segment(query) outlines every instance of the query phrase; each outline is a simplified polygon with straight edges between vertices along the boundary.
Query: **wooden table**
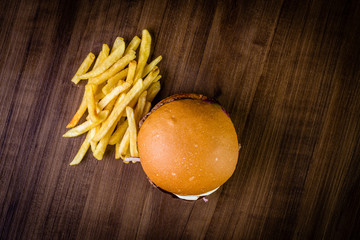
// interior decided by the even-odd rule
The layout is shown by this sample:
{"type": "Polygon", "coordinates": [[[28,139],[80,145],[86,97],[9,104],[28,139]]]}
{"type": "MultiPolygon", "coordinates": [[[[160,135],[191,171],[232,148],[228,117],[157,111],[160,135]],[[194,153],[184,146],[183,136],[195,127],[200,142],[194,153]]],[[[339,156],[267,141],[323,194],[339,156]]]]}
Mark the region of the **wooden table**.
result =
{"type": "Polygon", "coordinates": [[[282,1],[95,1],[22,1],[0,1],[0,79],[0,141],[0,239],[244,239],[359,239],[360,213],[360,5],[358,0],[338,1],[315,0],[311,1],[286,0],[282,1]],[[205,201],[182,201],[160,191],[149,184],[140,164],[126,164],[114,158],[114,148],[108,148],[103,161],[98,161],[89,153],[79,166],[68,166],[85,137],[70,139],[61,138],[65,128],[81,100],[84,83],[77,86],[69,82],[84,57],[91,51],[98,53],[103,42],[111,45],[117,36],[123,36],[127,42],[146,27],[154,37],[153,56],[163,55],[164,60],[160,63],[162,89],[156,101],[175,93],[184,92],[198,92],[217,98],[230,114],[242,146],[236,171],[227,183],[205,201]]]}

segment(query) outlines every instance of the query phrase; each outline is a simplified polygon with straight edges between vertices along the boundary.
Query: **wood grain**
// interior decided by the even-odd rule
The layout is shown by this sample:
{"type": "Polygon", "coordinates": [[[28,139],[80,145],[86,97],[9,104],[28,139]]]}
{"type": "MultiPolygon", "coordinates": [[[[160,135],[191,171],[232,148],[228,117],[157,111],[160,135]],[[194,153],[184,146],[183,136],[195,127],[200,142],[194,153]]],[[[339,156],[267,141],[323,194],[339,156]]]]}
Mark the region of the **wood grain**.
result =
{"type": "Polygon", "coordinates": [[[0,239],[360,239],[360,3],[354,0],[209,1],[55,1],[34,1],[21,0],[0,2],[0,125],[0,239]],[[83,93],[83,82],[79,88],[69,81],[87,52],[99,53],[102,43],[111,44],[117,36],[123,36],[127,42],[135,35],[140,35],[143,28],[149,29],[154,39],[153,56],[162,55],[164,59],[161,64],[162,89],[155,101],[179,92],[198,92],[217,98],[230,114],[242,145],[237,168],[231,179],[205,202],[201,200],[190,202],[177,199],[152,187],[148,182],[139,164],[126,164],[114,159],[114,148],[108,149],[102,162],[87,154],[84,161],[76,167],[68,165],[85,138],[62,139],[67,123],[75,112],[83,93]]]}

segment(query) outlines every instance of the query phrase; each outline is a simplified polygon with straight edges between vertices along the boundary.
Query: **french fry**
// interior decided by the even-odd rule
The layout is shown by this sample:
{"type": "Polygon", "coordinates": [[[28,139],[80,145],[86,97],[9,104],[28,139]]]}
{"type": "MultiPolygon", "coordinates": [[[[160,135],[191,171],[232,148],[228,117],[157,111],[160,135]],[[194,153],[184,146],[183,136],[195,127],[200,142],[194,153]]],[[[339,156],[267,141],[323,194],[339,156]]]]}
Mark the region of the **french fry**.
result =
{"type": "Polygon", "coordinates": [[[114,42],[113,46],[111,50],[111,52],[113,52],[118,48],[120,47],[125,49],[125,43],[123,38],[119,37],[117,37],[114,42]]]}
{"type": "MultiPolygon", "coordinates": [[[[150,85],[157,79],[159,72],[159,70],[157,66],[156,66],[144,80],[143,83],[144,83],[142,88],[141,90],[128,105],[129,106],[133,108],[137,102],[142,92],[149,88],[150,85]]],[[[126,116],[126,113],[124,112],[123,111],[122,116],[126,116]]]]}
{"type": "MultiPolygon", "coordinates": [[[[108,57],[109,53],[109,49],[108,45],[104,44],[103,43],[102,51],[100,52],[98,57],[95,62],[94,67],[95,68],[100,64],[108,57]]],[[[98,85],[95,84],[93,87],[93,88],[94,96],[96,92],[97,94],[98,85]]],[[[92,78],[91,80],[90,78],[87,85],[91,82],[92,78]]]]}
{"type": "Polygon", "coordinates": [[[140,96],[136,105],[136,107],[134,113],[135,111],[135,116],[136,126],[138,126],[138,123],[141,117],[144,110],[144,109],[146,102],[147,95],[147,91],[144,91],[140,96]]]}
{"type": "MultiPolygon", "coordinates": [[[[95,62],[94,67],[95,68],[100,64],[108,57],[109,53],[109,48],[107,44],[103,44],[102,51],[100,52],[98,57],[95,62]]],[[[96,102],[104,96],[99,95],[95,95],[98,91],[97,91],[99,86],[95,84],[93,86],[93,94],[94,92],[95,98],[95,102],[96,102]]],[[[91,84],[92,79],[89,79],[87,86],[89,83],[91,84]]]]}
{"type": "Polygon", "coordinates": [[[95,59],[95,56],[91,51],[84,60],[75,74],[71,81],[76,84],[81,80],[80,76],[87,72],[90,67],[95,59]]]}
{"type": "Polygon", "coordinates": [[[141,89],[144,91],[148,89],[150,85],[154,82],[159,73],[159,68],[156,66],[148,75],[144,80],[143,88],[141,89]]]}
{"type": "Polygon", "coordinates": [[[75,137],[87,132],[86,137],[79,150],[70,165],[74,165],[79,164],[90,147],[94,155],[99,161],[103,158],[107,145],[115,145],[115,158],[122,158],[125,164],[129,162],[126,158],[131,156],[138,157],[137,138],[138,124],[141,118],[147,114],[151,108],[151,102],[160,90],[160,78],[158,64],[162,59],[160,55],[148,64],[147,64],[150,54],[152,38],[146,28],[142,32],[142,39],[136,36],[131,41],[126,48],[124,38],[117,37],[114,42],[110,52],[109,45],[103,44],[102,49],[96,59],[94,54],[90,53],[84,60],[74,76],[72,80],[76,85],[81,79],[88,79],[80,106],[70,122],[66,127],[70,129],[62,136],[67,137],[75,137]],[[85,122],[76,126],[87,109],[88,114],[85,122]],[[136,61],[136,51],[140,45],[139,55],[136,61]],[[93,65],[92,69],[89,68],[93,65]]]}
{"type": "Polygon", "coordinates": [[[97,102],[104,97],[105,97],[105,94],[102,92],[100,92],[94,96],[95,102],[97,102]]]}
{"type": "Polygon", "coordinates": [[[136,80],[142,77],[144,69],[145,66],[149,57],[151,48],[151,37],[149,32],[147,31],[149,30],[144,29],[142,32],[142,38],[140,46],[139,57],[136,71],[135,80],[136,80]]]}
{"type": "Polygon", "coordinates": [[[105,94],[108,94],[116,85],[121,80],[125,79],[127,75],[128,71],[128,68],[125,68],[125,69],[116,74],[110,78],[108,80],[106,85],[102,88],[102,92],[105,94]]]}
{"type": "Polygon", "coordinates": [[[121,155],[120,157],[119,147],[120,149],[120,143],[118,143],[120,142],[116,143],[115,148],[115,159],[120,159],[121,155]]]}
{"type": "Polygon", "coordinates": [[[136,51],[141,42],[141,39],[137,36],[135,36],[131,41],[125,51],[124,55],[125,55],[131,50],[136,51]]]}
{"type": "Polygon", "coordinates": [[[128,105],[138,94],[141,90],[143,86],[143,82],[142,79],[138,79],[131,89],[126,94],[123,100],[121,101],[117,101],[113,110],[109,116],[103,123],[98,133],[94,136],[94,140],[99,141],[110,129],[118,120],[122,113],[128,105]]]}
{"type": "Polygon", "coordinates": [[[142,118],[150,111],[151,107],[151,102],[146,102],[143,113],[141,118],[142,118]]]}
{"type": "Polygon", "coordinates": [[[106,133],[104,137],[99,141],[96,147],[96,149],[93,153],[93,155],[96,159],[101,160],[102,160],[104,154],[112,133],[114,130],[115,126],[113,126],[108,133],[106,133]]]}
{"type": "Polygon", "coordinates": [[[118,102],[123,101],[124,97],[125,99],[126,94],[124,93],[123,93],[117,98],[115,98],[108,103],[104,109],[105,110],[109,110],[111,112],[117,101],[118,102]]]}
{"type": "Polygon", "coordinates": [[[118,148],[117,154],[116,154],[115,158],[122,158],[124,160],[128,151],[130,143],[130,131],[129,127],[128,127],[120,143],[118,144],[116,144],[116,148],[118,148]]]}
{"type": "Polygon", "coordinates": [[[88,133],[85,139],[77,153],[74,158],[70,164],[71,165],[76,165],[80,163],[88,150],[90,145],[90,133],[88,133]]]}
{"type": "Polygon", "coordinates": [[[157,82],[163,77],[160,75],[158,75],[154,80],[153,82],[157,82]]]}
{"type": "Polygon", "coordinates": [[[128,65],[130,61],[136,58],[136,55],[134,51],[130,51],[129,53],[120,59],[115,63],[108,69],[96,77],[92,79],[91,83],[98,84],[100,84],[104,82],[117,73],[122,70],[128,65]]]}
{"type": "Polygon", "coordinates": [[[138,100],[138,99],[142,92],[148,89],[150,85],[151,85],[158,75],[159,74],[159,70],[157,66],[147,75],[148,76],[144,79],[142,88],[139,92],[129,104],[128,106],[129,106],[133,108],[138,100]]]}
{"type": "Polygon", "coordinates": [[[162,60],[162,56],[159,56],[147,65],[145,66],[142,76],[143,79],[150,71],[151,73],[151,69],[152,71],[154,67],[162,60]]]}
{"type": "Polygon", "coordinates": [[[108,103],[114,99],[121,93],[127,90],[131,87],[131,84],[130,84],[126,82],[125,83],[121,85],[116,87],[100,101],[99,104],[98,103],[100,109],[103,109],[108,103]]]}
{"type": "Polygon", "coordinates": [[[112,99],[105,107],[104,110],[109,110],[107,111],[111,112],[116,102],[116,98],[112,99]]]}
{"type": "MultiPolygon", "coordinates": [[[[79,108],[70,122],[66,127],[67,128],[73,128],[78,122],[81,118],[82,116],[85,112],[87,108],[87,104],[85,98],[85,94],[82,99],[82,101],[79,107],[79,108]]],[[[95,63],[94,64],[94,68],[98,66],[98,64],[101,64],[104,59],[109,55],[109,50],[110,50],[107,44],[103,44],[102,49],[102,50],[99,54],[99,55],[96,59],[95,63]]],[[[95,96],[95,99],[97,102],[96,98],[95,96]]]]}
{"type": "Polygon", "coordinates": [[[128,122],[123,120],[121,121],[119,121],[117,125],[117,128],[112,135],[109,141],[110,146],[111,145],[114,145],[118,143],[120,143],[120,141],[123,137],[128,127],[128,122]]]}
{"type": "MultiPolygon", "coordinates": [[[[125,83],[126,83],[124,80],[120,79],[116,84],[116,86],[119,86],[124,84],[125,83]]],[[[131,83],[131,85],[132,85],[132,84],[131,83]]]]}
{"type": "Polygon", "coordinates": [[[86,79],[95,77],[101,74],[111,67],[111,66],[121,58],[124,52],[124,50],[122,47],[118,47],[115,51],[110,54],[98,67],[92,70],[91,71],[80,76],[78,76],[82,79],[86,79]]]}
{"type": "Polygon", "coordinates": [[[130,134],[130,155],[134,157],[138,157],[137,140],[137,129],[134,112],[132,108],[130,107],[126,107],[128,125],[128,127],[130,134]]]}
{"type": "Polygon", "coordinates": [[[103,44],[102,47],[102,51],[101,51],[96,59],[95,63],[94,64],[94,68],[98,67],[100,63],[101,64],[109,55],[110,49],[108,45],[107,44],[103,44]]]}
{"type": "Polygon", "coordinates": [[[126,159],[131,156],[130,152],[130,148],[128,146],[128,149],[123,159],[123,162],[127,164],[130,162],[127,160],[126,159]]]}
{"type": "Polygon", "coordinates": [[[92,84],[87,84],[85,87],[85,97],[87,105],[89,116],[92,122],[97,122],[99,121],[99,117],[97,115],[95,100],[95,98],[94,94],[96,86],[92,84]]]}
{"type": "Polygon", "coordinates": [[[129,69],[128,72],[126,79],[126,83],[127,82],[131,84],[133,84],[135,75],[136,69],[137,64],[135,60],[131,60],[133,61],[130,61],[128,69],[129,69]]]}
{"type": "Polygon", "coordinates": [[[92,140],[93,136],[94,137],[100,126],[101,125],[97,125],[97,126],[91,129],[89,129],[91,130],[87,133],[90,134],[90,144],[92,152],[94,152],[96,148],[97,144],[97,142],[92,140]]]}
{"type": "Polygon", "coordinates": [[[119,80],[117,81],[119,82],[111,82],[107,81],[109,82],[102,88],[102,92],[106,95],[110,93],[115,87],[123,84],[124,82],[125,84],[125,81],[121,79],[119,80]]]}
{"type": "Polygon", "coordinates": [[[157,81],[153,83],[152,83],[149,88],[148,91],[147,97],[147,101],[152,102],[156,95],[157,95],[161,88],[160,83],[161,82],[157,81]]]}
{"type": "MultiPolygon", "coordinates": [[[[120,159],[121,157],[120,149],[121,151],[120,146],[121,142],[118,142],[117,144],[116,142],[115,149],[115,159],[120,159]]],[[[122,137],[121,141],[124,139],[122,137]]]]}
{"type": "Polygon", "coordinates": [[[84,95],[81,103],[77,111],[70,122],[68,124],[66,127],[67,128],[71,128],[75,127],[78,122],[86,111],[87,107],[87,104],[85,99],[85,95],[84,95]]]}
{"type": "Polygon", "coordinates": [[[105,110],[99,113],[99,121],[97,122],[92,122],[91,120],[87,120],[87,121],[67,131],[63,136],[64,137],[73,137],[78,136],[88,131],[98,125],[106,119],[109,114],[109,111],[105,110]]]}

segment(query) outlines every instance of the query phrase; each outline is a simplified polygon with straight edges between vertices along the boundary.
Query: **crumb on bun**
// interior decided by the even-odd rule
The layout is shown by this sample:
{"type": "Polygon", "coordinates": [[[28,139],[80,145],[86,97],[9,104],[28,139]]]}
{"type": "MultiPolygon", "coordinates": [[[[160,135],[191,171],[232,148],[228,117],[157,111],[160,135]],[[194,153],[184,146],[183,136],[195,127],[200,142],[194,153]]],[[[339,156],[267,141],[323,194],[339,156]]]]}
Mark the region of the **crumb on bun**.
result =
{"type": "Polygon", "coordinates": [[[177,94],[165,99],[155,106],[151,112],[141,121],[141,125],[138,136],[138,145],[141,162],[142,167],[151,181],[163,190],[180,195],[199,195],[214,190],[226,182],[231,176],[235,170],[238,158],[238,143],[236,131],[231,120],[222,107],[215,101],[199,94],[177,94]]]}

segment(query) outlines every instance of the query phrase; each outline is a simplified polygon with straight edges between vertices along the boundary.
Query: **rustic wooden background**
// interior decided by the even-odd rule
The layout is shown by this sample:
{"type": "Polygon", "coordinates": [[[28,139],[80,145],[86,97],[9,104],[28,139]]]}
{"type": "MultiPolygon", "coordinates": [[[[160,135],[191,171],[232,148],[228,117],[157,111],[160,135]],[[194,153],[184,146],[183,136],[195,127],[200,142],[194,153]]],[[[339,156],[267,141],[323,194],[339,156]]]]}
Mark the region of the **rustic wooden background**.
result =
{"type": "Polygon", "coordinates": [[[20,1],[0,1],[0,142],[0,239],[7,239],[292,239],[360,239],[360,1],[353,0],[209,1],[77,1],[69,0],[45,1],[24,0],[20,1]],[[84,138],[66,139],[62,138],[67,123],[71,118],[81,100],[83,90],[69,81],[88,51],[100,52],[102,42],[111,44],[117,36],[122,36],[128,41],[135,35],[140,35],[143,28],[149,29],[155,41],[153,56],[162,55],[164,59],[160,66],[163,75],[162,90],[156,100],[181,92],[198,92],[217,98],[229,112],[236,128],[242,146],[236,171],[230,180],[206,202],[201,200],[193,202],[179,200],[152,187],[148,182],[139,164],[124,164],[114,158],[114,148],[109,148],[103,161],[98,161],[89,154],[79,166],[68,166],[84,138]]]}

